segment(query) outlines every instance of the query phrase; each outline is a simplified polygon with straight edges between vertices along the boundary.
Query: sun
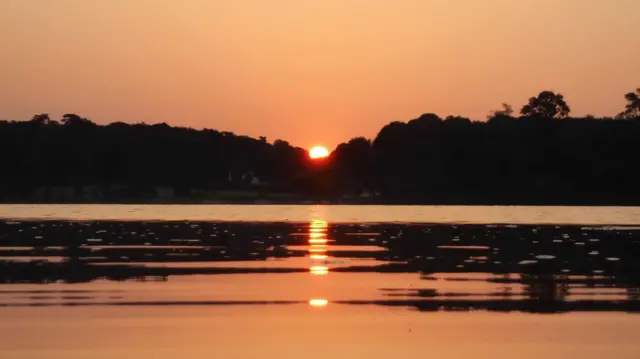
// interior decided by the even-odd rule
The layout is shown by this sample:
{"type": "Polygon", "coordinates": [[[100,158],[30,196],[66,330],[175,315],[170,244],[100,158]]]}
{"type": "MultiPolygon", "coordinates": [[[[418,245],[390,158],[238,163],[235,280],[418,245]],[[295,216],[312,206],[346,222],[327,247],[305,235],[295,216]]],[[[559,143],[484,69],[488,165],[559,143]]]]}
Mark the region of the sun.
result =
{"type": "Polygon", "coordinates": [[[329,156],[329,152],[325,147],[321,146],[313,146],[309,151],[309,155],[311,159],[319,159],[324,158],[329,156]]]}

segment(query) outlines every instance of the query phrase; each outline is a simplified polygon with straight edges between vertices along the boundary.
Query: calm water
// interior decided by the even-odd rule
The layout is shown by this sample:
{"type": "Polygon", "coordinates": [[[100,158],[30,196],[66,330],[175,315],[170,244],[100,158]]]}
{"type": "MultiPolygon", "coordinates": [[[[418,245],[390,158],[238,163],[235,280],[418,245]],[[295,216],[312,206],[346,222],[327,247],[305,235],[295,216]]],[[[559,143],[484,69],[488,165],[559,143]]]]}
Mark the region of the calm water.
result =
{"type": "Polygon", "coordinates": [[[639,211],[633,208],[299,206],[21,206],[0,206],[0,269],[0,358],[301,358],[381,358],[421,356],[455,358],[638,358],[640,351],[637,335],[640,325],[640,248],[639,211]]]}
{"type": "Polygon", "coordinates": [[[359,205],[211,205],[0,205],[0,218],[25,219],[119,220],[141,220],[242,221],[276,221],[304,222],[313,219],[319,219],[332,223],[391,222],[442,223],[499,223],[522,224],[590,224],[613,225],[640,225],[640,207],[547,207],[525,206],[399,206],[359,205]]]}

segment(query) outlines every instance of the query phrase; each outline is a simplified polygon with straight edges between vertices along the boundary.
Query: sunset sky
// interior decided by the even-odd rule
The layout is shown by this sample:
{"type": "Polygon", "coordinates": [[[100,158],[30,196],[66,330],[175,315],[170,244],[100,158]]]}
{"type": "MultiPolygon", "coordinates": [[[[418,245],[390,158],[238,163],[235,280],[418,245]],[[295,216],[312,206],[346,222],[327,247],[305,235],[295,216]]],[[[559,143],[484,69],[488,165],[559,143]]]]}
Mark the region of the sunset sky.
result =
{"type": "Polygon", "coordinates": [[[0,119],[26,120],[36,113],[50,113],[55,118],[72,111],[101,124],[118,121],[156,123],[226,130],[253,136],[267,136],[270,142],[280,137],[305,148],[319,143],[331,147],[356,135],[373,137],[384,124],[394,120],[406,121],[426,112],[460,115],[480,120],[504,101],[519,109],[527,98],[545,89],[563,92],[575,115],[615,115],[624,108],[624,94],[640,86],[640,0],[169,0],[0,0],[0,119]]]}

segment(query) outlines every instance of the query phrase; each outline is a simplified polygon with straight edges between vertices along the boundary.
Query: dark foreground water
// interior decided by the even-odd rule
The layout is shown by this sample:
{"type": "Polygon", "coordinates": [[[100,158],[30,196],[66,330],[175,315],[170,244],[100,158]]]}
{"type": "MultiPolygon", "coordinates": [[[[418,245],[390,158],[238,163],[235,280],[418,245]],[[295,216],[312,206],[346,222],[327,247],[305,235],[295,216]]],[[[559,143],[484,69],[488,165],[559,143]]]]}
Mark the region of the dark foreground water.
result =
{"type": "MultiPolygon", "coordinates": [[[[328,221],[318,217],[332,208],[312,207],[309,221],[297,221],[139,220],[54,220],[55,214],[46,218],[0,220],[0,358],[389,358],[393,357],[500,358],[639,358],[640,302],[640,231],[628,223],[622,227],[613,223],[557,225],[531,224],[535,219],[517,221],[530,224],[447,224],[328,221]]],[[[243,206],[231,206],[230,210],[240,211],[243,206]]]]}

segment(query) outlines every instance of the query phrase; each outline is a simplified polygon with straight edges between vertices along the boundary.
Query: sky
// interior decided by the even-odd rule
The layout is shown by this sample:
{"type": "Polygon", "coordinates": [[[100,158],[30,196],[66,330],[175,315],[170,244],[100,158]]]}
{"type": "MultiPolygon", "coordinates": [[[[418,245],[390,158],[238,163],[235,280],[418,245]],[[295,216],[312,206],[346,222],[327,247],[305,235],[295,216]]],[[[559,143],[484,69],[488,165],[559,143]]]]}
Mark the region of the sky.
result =
{"type": "Polygon", "coordinates": [[[101,124],[119,121],[157,123],[232,131],[236,133],[285,140],[302,147],[320,144],[332,147],[355,136],[374,137],[382,126],[392,121],[406,121],[425,113],[465,116],[480,121],[505,101],[517,109],[541,90],[561,91],[576,115],[614,116],[625,108],[624,94],[640,87],[640,0],[631,0],[160,0],[0,0],[0,119],[25,120],[37,113],[48,113],[55,117],[74,112],[101,124]]]}

